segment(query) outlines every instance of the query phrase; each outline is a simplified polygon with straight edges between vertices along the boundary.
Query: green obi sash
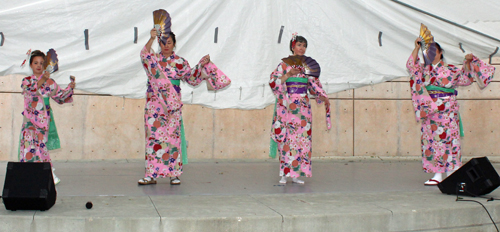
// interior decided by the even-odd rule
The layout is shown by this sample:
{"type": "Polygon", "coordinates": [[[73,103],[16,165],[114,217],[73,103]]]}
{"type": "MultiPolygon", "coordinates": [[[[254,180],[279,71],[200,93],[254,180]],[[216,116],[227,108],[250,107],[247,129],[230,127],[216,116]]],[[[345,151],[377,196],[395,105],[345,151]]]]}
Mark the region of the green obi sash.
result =
{"type": "Polygon", "coordinates": [[[297,82],[304,83],[308,83],[308,79],[307,78],[291,77],[289,78],[288,78],[286,82],[297,82]]]}
{"type": "MultiPolygon", "coordinates": [[[[426,90],[429,91],[441,91],[447,93],[455,93],[456,90],[455,89],[439,87],[437,86],[428,85],[430,86],[425,86],[426,90]]],[[[460,113],[459,111],[458,113],[459,119],[459,123],[460,137],[464,137],[464,132],[461,118],[460,113]]]]}
{"type": "MultiPolygon", "coordinates": [[[[50,97],[44,97],[43,99],[46,107],[49,111],[50,113],[50,117],[48,139],[45,145],[47,145],[46,146],[48,150],[52,150],[59,149],[60,147],[60,141],[57,130],[54,117],[52,110],[50,106],[50,97]]],[[[28,121],[25,127],[20,129],[21,131],[19,141],[18,157],[20,160],[20,151],[22,136],[22,131],[23,129],[34,125],[29,121],[28,121]]]]}
{"type": "MultiPolygon", "coordinates": [[[[185,138],[185,134],[183,122],[182,115],[181,118],[181,142],[182,160],[183,164],[188,164],[187,151],[187,144],[185,138]]],[[[180,86],[180,80],[177,80],[169,79],[172,84],[176,86],[180,86]]]]}
{"type": "MultiPolygon", "coordinates": [[[[273,159],[277,158],[276,157],[277,151],[277,143],[271,136],[270,141],[270,150],[269,157],[273,159]]],[[[277,113],[276,112],[277,98],[275,101],[274,110],[273,119],[275,118],[277,113]]],[[[275,129],[272,127],[275,125],[272,125],[271,130],[275,129]]]]}
{"type": "Polygon", "coordinates": [[[50,122],[49,129],[48,140],[46,144],[48,150],[52,150],[59,149],[60,147],[60,141],[57,130],[55,122],[55,118],[54,118],[52,109],[50,107],[50,99],[51,98],[47,97],[42,98],[44,99],[45,106],[49,108],[50,114],[50,122]]]}
{"type": "Polygon", "coordinates": [[[172,84],[178,86],[180,86],[180,80],[169,79],[172,84]]]}
{"type": "MultiPolygon", "coordinates": [[[[271,136],[270,143],[270,150],[269,157],[273,159],[277,158],[276,157],[277,151],[277,142],[273,140],[273,139],[271,136]]],[[[288,78],[286,82],[293,82],[308,83],[308,79],[307,78],[291,77],[289,78],[288,78]]],[[[275,101],[273,118],[276,117],[277,113],[276,114],[277,98],[275,101]]]]}

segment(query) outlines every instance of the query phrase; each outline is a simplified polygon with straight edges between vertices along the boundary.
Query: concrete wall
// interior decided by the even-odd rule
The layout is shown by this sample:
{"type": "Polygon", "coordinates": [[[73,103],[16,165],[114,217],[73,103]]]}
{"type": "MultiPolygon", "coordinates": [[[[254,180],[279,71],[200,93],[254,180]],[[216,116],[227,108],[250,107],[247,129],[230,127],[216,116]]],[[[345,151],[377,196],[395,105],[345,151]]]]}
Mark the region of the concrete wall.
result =
{"type": "MultiPolygon", "coordinates": [[[[326,131],[324,106],[313,103],[313,157],[409,157],[418,158],[420,154],[420,126],[415,120],[410,98],[408,78],[401,78],[393,81],[330,95],[332,123],[332,130],[326,131]]],[[[143,159],[144,139],[143,115],[144,99],[126,99],[118,97],[90,94],[77,91],[72,104],[60,105],[52,104],[61,141],[62,149],[50,152],[53,160],[143,159]]],[[[260,110],[216,110],[196,105],[185,105],[183,109],[189,157],[197,159],[266,159],[268,155],[271,121],[273,106],[260,110]]],[[[458,89],[465,135],[462,141],[463,156],[479,156],[500,157],[498,146],[500,139],[500,79],[498,65],[496,79],[486,90],[481,90],[475,85],[458,89]]],[[[0,160],[17,160],[18,141],[22,118],[23,100],[20,91],[20,84],[23,76],[18,75],[0,76],[0,160]]]]}

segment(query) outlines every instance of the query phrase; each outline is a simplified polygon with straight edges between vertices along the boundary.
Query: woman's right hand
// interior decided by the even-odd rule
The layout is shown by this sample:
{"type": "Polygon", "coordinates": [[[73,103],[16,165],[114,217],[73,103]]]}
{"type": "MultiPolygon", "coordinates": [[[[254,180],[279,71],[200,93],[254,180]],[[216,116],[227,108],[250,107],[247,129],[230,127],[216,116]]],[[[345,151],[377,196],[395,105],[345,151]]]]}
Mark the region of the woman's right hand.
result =
{"type": "Polygon", "coordinates": [[[418,37],[415,41],[415,47],[416,49],[420,49],[421,45],[422,38],[418,37]]]}
{"type": "Polygon", "coordinates": [[[290,72],[289,70],[285,75],[281,76],[281,78],[280,79],[283,84],[288,78],[289,78],[293,76],[295,76],[300,73],[300,70],[296,68],[292,68],[291,70],[290,68],[290,72]]]}
{"type": "Polygon", "coordinates": [[[157,31],[154,27],[153,30],[152,28],[150,32],[151,38],[151,39],[155,39],[157,36],[157,31]]]}
{"type": "Polygon", "coordinates": [[[40,86],[46,82],[50,77],[50,73],[46,71],[45,70],[43,74],[40,78],[37,83],[37,86],[40,86]]]}
{"type": "Polygon", "coordinates": [[[300,70],[296,68],[292,68],[287,74],[289,74],[289,77],[295,76],[300,73],[300,70]]]}
{"type": "Polygon", "coordinates": [[[75,89],[76,85],[75,80],[76,78],[75,77],[71,75],[70,77],[70,81],[71,81],[69,85],[72,89],[75,89]]]}
{"type": "Polygon", "coordinates": [[[44,71],[44,72],[41,79],[42,79],[43,82],[49,79],[50,77],[50,73],[46,71],[44,71]]]}

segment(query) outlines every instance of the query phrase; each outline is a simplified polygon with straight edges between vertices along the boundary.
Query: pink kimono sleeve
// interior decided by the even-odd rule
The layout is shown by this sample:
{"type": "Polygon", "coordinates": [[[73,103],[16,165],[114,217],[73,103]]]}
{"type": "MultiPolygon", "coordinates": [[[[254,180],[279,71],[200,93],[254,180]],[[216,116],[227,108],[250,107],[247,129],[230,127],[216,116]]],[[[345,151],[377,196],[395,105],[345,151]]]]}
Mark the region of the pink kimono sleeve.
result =
{"type": "Polygon", "coordinates": [[[280,77],[286,74],[287,70],[287,65],[282,62],[278,66],[271,74],[269,84],[271,88],[273,93],[276,97],[275,107],[275,111],[273,116],[273,120],[271,132],[271,137],[274,141],[278,142],[282,142],[286,137],[287,132],[285,125],[285,119],[289,113],[287,109],[288,95],[286,89],[286,82],[282,83],[280,77]]]}
{"type": "MultiPolygon", "coordinates": [[[[318,104],[320,104],[323,102],[318,98],[321,96],[328,99],[328,97],[327,93],[323,90],[322,85],[318,78],[313,77],[309,77],[308,80],[309,84],[308,85],[309,92],[315,96],[318,104]]],[[[325,102],[326,122],[328,130],[329,129],[331,129],[331,125],[330,106],[330,102],[328,101],[326,102],[325,102]]]]}
{"type": "Polygon", "coordinates": [[[425,82],[423,79],[423,67],[418,58],[417,58],[416,62],[410,54],[410,57],[407,62],[407,67],[409,71],[410,77],[410,86],[411,90],[413,107],[415,112],[416,120],[418,121],[423,118],[427,117],[428,115],[436,113],[438,110],[437,106],[434,102],[430,96],[424,94],[425,82]]]}
{"type": "Polygon", "coordinates": [[[179,70],[180,74],[181,76],[182,74],[182,79],[192,86],[196,86],[200,84],[203,80],[201,77],[202,68],[200,63],[198,63],[192,70],[191,68],[188,62],[188,61],[183,58],[180,58],[183,60],[182,69],[179,70]]]}
{"type": "Polygon", "coordinates": [[[73,101],[73,97],[72,99],[73,93],[73,89],[68,85],[65,89],[61,89],[59,85],[52,79],[48,79],[46,85],[49,85],[49,87],[51,91],[51,98],[59,104],[68,103],[74,102],[73,101]]]}
{"type": "Polygon", "coordinates": [[[224,88],[229,85],[230,85],[231,81],[214,63],[210,62],[203,67],[202,72],[206,78],[207,84],[214,90],[218,90],[224,88]]]}
{"type": "Polygon", "coordinates": [[[483,88],[487,87],[492,80],[494,76],[495,71],[495,67],[481,60],[474,56],[473,55],[473,59],[470,64],[471,70],[467,70],[464,60],[463,70],[463,74],[459,81],[459,85],[464,85],[471,84],[475,78],[479,87],[483,88]]]}
{"type": "Polygon", "coordinates": [[[319,78],[312,77],[308,77],[308,83],[309,81],[308,88],[309,92],[316,97],[316,100],[318,104],[321,104],[322,102],[319,98],[319,96],[324,96],[322,97],[328,98],[328,97],[325,91],[323,90],[321,82],[320,83],[319,78]]]}
{"type": "Polygon", "coordinates": [[[281,62],[278,66],[272,73],[270,77],[270,80],[269,84],[271,88],[273,93],[276,97],[278,100],[278,104],[283,105],[283,100],[285,100],[286,96],[286,82],[282,83],[280,78],[287,73],[287,65],[283,62],[281,62]]]}
{"type": "Polygon", "coordinates": [[[49,119],[47,115],[44,110],[44,102],[41,96],[37,94],[38,90],[37,81],[39,81],[31,77],[27,77],[23,79],[21,87],[23,91],[24,101],[24,109],[22,114],[36,127],[43,130],[47,131],[49,124],[49,119]]]}
{"type": "Polygon", "coordinates": [[[164,101],[160,101],[163,106],[167,112],[177,110],[182,107],[182,102],[173,85],[167,77],[167,75],[176,75],[173,73],[169,72],[165,74],[161,69],[158,63],[156,56],[152,54],[144,47],[141,51],[140,55],[141,57],[141,61],[151,84],[154,85],[161,94],[164,101]]]}

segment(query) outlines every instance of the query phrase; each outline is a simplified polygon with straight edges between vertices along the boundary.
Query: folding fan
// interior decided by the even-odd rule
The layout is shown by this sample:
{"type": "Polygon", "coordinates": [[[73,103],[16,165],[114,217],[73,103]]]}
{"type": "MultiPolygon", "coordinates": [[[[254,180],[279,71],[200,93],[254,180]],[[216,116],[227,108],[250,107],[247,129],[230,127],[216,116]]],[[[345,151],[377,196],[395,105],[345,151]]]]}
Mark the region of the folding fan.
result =
{"type": "Polygon", "coordinates": [[[57,71],[58,69],[58,60],[56,52],[54,49],[50,49],[47,53],[44,63],[44,70],[45,70],[50,73],[53,73],[57,71]]]}
{"type": "Polygon", "coordinates": [[[423,50],[424,64],[427,65],[431,64],[434,60],[436,55],[437,48],[436,43],[430,43],[428,46],[427,50],[423,50]]]}
{"type": "Polygon", "coordinates": [[[162,9],[160,9],[153,12],[153,14],[154,26],[157,31],[157,35],[162,43],[166,44],[168,38],[171,31],[171,19],[169,14],[166,10],[162,9]]]}
{"type": "Polygon", "coordinates": [[[305,56],[290,56],[286,58],[283,58],[282,61],[294,68],[297,68],[304,71],[305,74],[310,76],[319,77],[321,70],[319,64],[313,58],[305,56]]]}
{"type": "Polygon", "coordinates": [[[420,36],[419,37],[423,40],[419,43],[421,43],[421,47],[424,59],[424,61],[425,65],[429,65],[433,62],[436,55],[436,50],[437,48],[435,43],[434,42],[434,38],[432,35],[430,30],[423,24],[421,24],[420,32],[420,36]]]}

